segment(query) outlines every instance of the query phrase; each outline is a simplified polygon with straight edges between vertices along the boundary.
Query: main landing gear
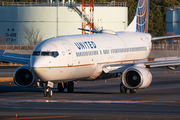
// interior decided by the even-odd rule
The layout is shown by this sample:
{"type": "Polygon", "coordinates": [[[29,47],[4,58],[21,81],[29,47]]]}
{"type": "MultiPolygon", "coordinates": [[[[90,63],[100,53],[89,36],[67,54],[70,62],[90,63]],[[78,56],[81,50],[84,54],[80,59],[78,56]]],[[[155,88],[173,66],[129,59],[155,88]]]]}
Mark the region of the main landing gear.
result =
{"type": "Polygon", "coordinates": [[[58,92],[60,93],[64,92],[64,89],[67,88],[68,93],[72,93],[74,90],[74,84],[72,80],[71,82],[63,83],[65,82],[59,83],[58,84],[58,92]]]}
{"type": "MultiPolygon", "coordinates": [[[[124,86],[122,82],[120,84],[120,93],[126,93],[128,89],[124,86]]],[[[129,90],[131,94],[135,94],[137,90],[135,89],[129,89],[129,90]]]]}

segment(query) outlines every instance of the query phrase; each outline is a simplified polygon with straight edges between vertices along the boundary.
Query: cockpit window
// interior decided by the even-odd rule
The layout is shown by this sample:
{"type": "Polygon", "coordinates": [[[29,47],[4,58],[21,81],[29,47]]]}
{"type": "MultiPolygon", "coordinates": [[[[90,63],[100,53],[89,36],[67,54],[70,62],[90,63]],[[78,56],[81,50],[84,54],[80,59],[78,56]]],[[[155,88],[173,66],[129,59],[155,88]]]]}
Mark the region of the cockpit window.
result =
{"type": "Polygon", "coordinates": [[[56,51],[50,51],[52,52],[48,51],[41,51],[43,52],[38,51],[34,51],[32,55],[35,56],[41,56],[39,55],[44,56],[49,56],[56,57],[60,54],[56,51]]]}
{"type": "Polygon", "coordinates": [[[44,56],[51,56],[51,52],[41,52],[41,55],[44,56]]]}
{"type": "Polygon", "coordinates": [[[44,56],[48,56],[57,57],[59,55],[57,51],[54,51],[50,52],[41,52],[41,55],[44,56]]]}
{"type": "Polygon", "coordinates": [[[55,58],[56,57],[59,55],[57,51],[53,51],[55,52],[52,52],[52,54],[55,58]]]}
{"type": "Polygon", "coordinates": [[[33,54],[33,56],[39,56],[40,55],[40,51],[34,51],[33,54]]]}

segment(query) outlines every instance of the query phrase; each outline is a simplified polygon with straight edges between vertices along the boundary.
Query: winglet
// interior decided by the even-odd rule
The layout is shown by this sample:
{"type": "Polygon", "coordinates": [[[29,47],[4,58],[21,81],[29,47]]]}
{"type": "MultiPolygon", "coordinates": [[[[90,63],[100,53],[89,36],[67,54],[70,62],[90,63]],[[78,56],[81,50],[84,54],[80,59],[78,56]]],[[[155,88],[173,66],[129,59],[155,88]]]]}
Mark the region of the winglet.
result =
{"type": "Polygon", "coordinates": [[[130,25],[129,25],[125,31],[134,32],[141,32],[148,33],[148,29],[149,17],[149,12],[150,0],[139,0],[138,3],[138,4],[134,18],[130,25]]]}

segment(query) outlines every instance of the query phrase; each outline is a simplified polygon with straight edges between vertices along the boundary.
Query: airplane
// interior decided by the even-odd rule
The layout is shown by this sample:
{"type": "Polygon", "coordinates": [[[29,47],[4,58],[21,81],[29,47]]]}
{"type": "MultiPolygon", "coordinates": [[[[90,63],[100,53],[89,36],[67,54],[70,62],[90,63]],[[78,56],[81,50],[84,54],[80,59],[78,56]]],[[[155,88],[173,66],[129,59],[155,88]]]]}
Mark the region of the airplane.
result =
{"type": "Polygon", "coordinates": [[[150,0],[139,0],[134,18],[132,22],[125,31],[121,32],[115,32],[111,30],[105,30],[97,31],[84,29],[80,29],[87,31],[97,33],[95,34],[76,35],[68,36],[60,36],[55,38],[51,38],[41,42],[34,49],[32,53],[30,58],[19,56],[14,55],[10,56],[2,55],[1,59],[4,59],[4,61],[25,64],[19,67],[14,73],[13,78],[14,78],[14,82],[17,86],[27,88],[32,87],[36,87],[40,86],[45,88],[44,93],[44,97],[52,97],[53,93],[52,89],[54,84],[58,84],[58,90],[60,93],[64,92],[65,87],[70,94],[74,91],[74,81],[95,81],[101,79],[114,78],[118,77],[122,77],[120,84],[120,93],[126,93],[128,89],[132,93],[136,93],[137,90],[147,88],[151,84],[152,80],[152,76],[149,70],[150,68],[155,67],[178,65],[180,65],[180,59],[163,60],[155,61],[148,61],[147,58],[151,51],[152,45],[152,41],[162,40],[163,39],[176,38],[180,37],[180,35],[168,36],[157,37],[153,37],[148,33],[149,9],[150,4],[150,0]]]}

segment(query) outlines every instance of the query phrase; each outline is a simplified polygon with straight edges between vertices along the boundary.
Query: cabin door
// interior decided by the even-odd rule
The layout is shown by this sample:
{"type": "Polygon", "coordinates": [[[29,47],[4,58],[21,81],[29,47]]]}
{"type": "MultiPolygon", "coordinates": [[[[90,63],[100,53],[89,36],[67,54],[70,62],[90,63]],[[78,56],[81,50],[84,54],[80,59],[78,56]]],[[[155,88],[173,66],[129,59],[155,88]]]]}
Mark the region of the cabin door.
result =
{"type": "Polygon", "coordinates": [[[65,47],[68,59],[68,66],[73,66],[73,62],[72,51],[71,49],[67,44],[63,43],[64,48],[65,47]]]}

